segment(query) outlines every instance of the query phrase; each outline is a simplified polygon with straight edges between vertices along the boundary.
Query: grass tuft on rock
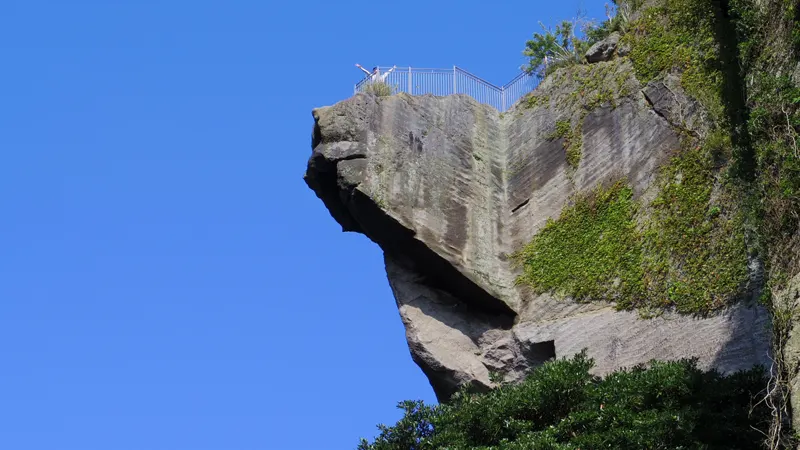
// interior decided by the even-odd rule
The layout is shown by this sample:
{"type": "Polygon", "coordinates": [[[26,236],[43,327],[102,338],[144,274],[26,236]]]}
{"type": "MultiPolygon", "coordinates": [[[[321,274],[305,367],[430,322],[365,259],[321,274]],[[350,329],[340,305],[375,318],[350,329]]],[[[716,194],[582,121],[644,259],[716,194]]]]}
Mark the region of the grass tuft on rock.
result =
{"type": "Polygon", "coordinates": [[[368,84],[361,92],[370,93],[379,97],[383,97],[390,96],[395,94],[395,88],[387,83],[379,81],[373,81],[368,84]]]}
{"type": "Polygon", "coordinates": [[[582,128],[581,124],[573,128],[569,120],[558,120],[555,125],[555,129],[547,138],[548,140],[563,139],[563,146],[566,153],[566,160],[569,166],[573,169],[578,169],[582,155],[583,138],[582,133],[582,128]]]}

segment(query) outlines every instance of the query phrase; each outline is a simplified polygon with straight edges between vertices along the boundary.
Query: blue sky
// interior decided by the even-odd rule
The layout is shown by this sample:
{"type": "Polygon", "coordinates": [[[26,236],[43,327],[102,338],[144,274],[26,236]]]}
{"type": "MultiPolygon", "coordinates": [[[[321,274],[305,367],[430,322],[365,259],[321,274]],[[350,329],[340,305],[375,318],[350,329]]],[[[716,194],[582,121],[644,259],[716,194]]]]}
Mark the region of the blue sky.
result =
{"type": "MultiPolygon", "coordinates": [[[[573,16],[580,2],[501,2],[408,0],[404,2],[305,1],[296,2],[176,0],[102,1],[4,1],[0,18],[0,339],[0,448],[62,450],[145,450],[346,449],[375,434],[377,423],[392,423],[400,417],[395,403],[406,398],[434,401],[433,391],[410,357],[399,317],[384,274],[380,250],[361,235],[344,234],[301,179],[310,153],[311,109],[348,98],[360,74],[353,64],[446,67],[456,64],[494,83],[504,83],[517,73],[525,40],[544,23],[573,16]]],[[[590,16],[603,16],[603,2],[587,1],[590,16]]]]}

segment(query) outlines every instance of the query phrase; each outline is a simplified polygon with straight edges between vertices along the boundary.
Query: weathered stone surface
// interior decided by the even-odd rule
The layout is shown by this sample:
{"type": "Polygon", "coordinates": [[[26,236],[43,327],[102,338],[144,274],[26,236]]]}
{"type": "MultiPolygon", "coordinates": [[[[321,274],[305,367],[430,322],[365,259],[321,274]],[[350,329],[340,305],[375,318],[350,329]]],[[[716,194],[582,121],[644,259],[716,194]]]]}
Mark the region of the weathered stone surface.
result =
{"type": "Polygon", "coordinates": [[[705,134],[707,121],[697,101],[686,95],[680,83],[680,76],[673,74],[667,74],[663,79],[649,82],[643,91],[645,97],[652,106],[654,111],[668,120],[670,124],[705,134]]]}
{"type": "Polygon", "coordinates": [[[770,322],[768,313],[764,309],[739,305],[706,319],[694,318],[668,313],[656,318],[642,320],[637,313],[616,311],[610,308],[570,317],[558,321],[521,323],[513,329],[520,342],[538,342],[554,340],[557,355],[573,355],[585,347],[596,362],[594,370],[597,374],[606,374],[622,367],[627,367],[653,359],[670,360],[696,357],[702,369],[716,368],[724,373],[731,373],[758,363],[764,364],[768,362],[770,335],[770,322]]]}
{"type": "Polygon", "coordinates": [[[613,57],[619,43],[621,37],[618,32],[613,32],[606,38],[593,44],[587,51],[585,55],[587,62],[592,63],[611,60],[613,57]]]}
{"type": "MultiPolygon", "coordinates": [[[[533,108],[519,107],[503,114],[464,95],[443,97],[398,95],[379,98],[365,93],[314,112],[315,123],[312,153],[305,178],[344,230],[362,232],[384,249],[387,273],[405,328],[412,357],[427,375],[439,399],[446,400],[462,383],[485,389],[492,385],[490,372],[499,372],[512,382],[551,356],[570,356],[585,347],[597,361],[597,374],[655,359],[698,358],[701,366],[729,372],[769,362],[768,317],[763,309],[747,301],[708,319],[668,314],[650,321],[600,302],[582,303],[535,294],[515,282],[520,270],[508,258],[532,238],[550,218],[556,219],[572,195],[625,176],[644,203],[653,197],[656,170],[678,147],[678,137],[667,120],[672,113],[663,90],[650,86],[650,104],[632,78],[633,94],[593,108],[582,120],[583,149],[580,163],[574,168],[567,165],[562,141],[549,138],[557,120],[575,115],[575,104],[559,100],[563,87],[545,83],[536,91],[545,101],[533,108]],[[666,104],[659,114],[654,106],[666,104]]],[[[618,79],[625,64],[615,66],[608,76],[618,79]]]]}
{"type": "Polygon", "coordinates": [[[428,376],[435,391],[440,398],[448,398],[461,384],[469,384],[479,389],[485,389],[491,386],[489,371],[505,372],[508,380],[520,379],[530,367],[522,347],[511,330],[513,317],[484,313],[455,298],[447,292],[426,285],[425,277],[406,265],[386,255],[386,269],[390,285],[395,296],[404,325],[412,357],[428,376]]]}
{"type": "Polygon", "coordinates": [[[629,43],[625,42],[620,42],[618,45],[617,50],[617,54],[619,57],[623,57],[629,55],[632,49],[631,45],[629,43]]]}

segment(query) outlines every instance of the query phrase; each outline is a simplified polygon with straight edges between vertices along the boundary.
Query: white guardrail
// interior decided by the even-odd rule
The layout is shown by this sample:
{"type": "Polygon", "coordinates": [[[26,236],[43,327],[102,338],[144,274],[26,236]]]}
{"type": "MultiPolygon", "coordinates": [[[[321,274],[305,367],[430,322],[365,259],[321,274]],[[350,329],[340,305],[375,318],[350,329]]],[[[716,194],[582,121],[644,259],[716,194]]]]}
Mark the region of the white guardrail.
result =
{"type": "Polygon", "coordinates": [[[431,94],[437,96],[443,96],[455,94],[466,94],[480,102],[491,106],[502,112],[506,111],[525,95],[533,91],[539,85],[539,79],[534,75],[522,72],[509,82],[502,86],[496,86],[456,66],[451,69],[440,69],[401,67],[392,68],[388,67],[379,67],[377,75],[367,76],[355,85],[354,93],[362,92],[374,81],[383,81],[392,89],[392,93],[404,92],[413,95],[420,95],[431,94]]]}

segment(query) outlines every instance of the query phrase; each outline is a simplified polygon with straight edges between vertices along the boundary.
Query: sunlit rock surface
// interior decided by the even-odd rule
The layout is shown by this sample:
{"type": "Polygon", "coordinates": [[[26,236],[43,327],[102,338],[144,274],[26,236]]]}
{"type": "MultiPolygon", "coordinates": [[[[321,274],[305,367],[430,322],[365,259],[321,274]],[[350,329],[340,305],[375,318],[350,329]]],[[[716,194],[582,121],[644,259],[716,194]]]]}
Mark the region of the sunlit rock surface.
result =
{"type": "Polygon", "coordinates": [[[411,355],[428,377],[438,397],[444,401],[463,383],[486,389],[491,386],[490,375],[495,371],[509,381],[519,380],[527,370],[552,357],[569,356],[585,348],[595,360],[598,374],[656,359],[698,358],[701,367],[730,372],[769,362],[769,319],[765,310],[754,305],[753,298],[760,287],[758,279],[743,289],[739,305],[704,319],[666,313],[655,319],[643,319],[635,312],[619,312],[607,303],[581,303],[535,294],[514,282],[520,273],[509,258],[535,235],[550,218],[556,219],[572,195],[624,176],[640,199],[652,198],[656,170],[678,146],[678,137],[668,122],[669,108],[659,96],[659,86],[640,87],[633,78],[630,93],[610,104],[599,104],[585,115],[582,130],[583,144],[581,162],[575,170],[568,166],[562,141],[551,137],[555,122],[574,113],[576,106],[557,101],[571,86],[542,85],[536,93],[547,99],[531,106],[522,104],[503,115],[465,95],[412,97],[404,94],[380,98],[365,93],[314,112],[313,152],[304,178],[345,231],[363,232],[384,250],[388,277],[404,324],[411,355]]]}

